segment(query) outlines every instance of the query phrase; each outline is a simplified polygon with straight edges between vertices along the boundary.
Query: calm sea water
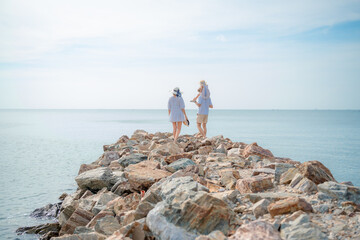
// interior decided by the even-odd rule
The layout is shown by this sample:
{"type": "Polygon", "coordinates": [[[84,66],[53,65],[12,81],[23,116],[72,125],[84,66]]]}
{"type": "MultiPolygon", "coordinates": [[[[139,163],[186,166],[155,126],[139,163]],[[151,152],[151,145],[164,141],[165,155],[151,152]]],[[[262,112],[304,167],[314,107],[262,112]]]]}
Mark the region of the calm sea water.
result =
{"type": "MultiPolygon", "coordinates": [[[[28,216],[35,208],[41,207],[49,203],[55,203],[63,192],[71,193],[77,188],[74,179],[78,171],[80,164],[94,162],[101,154],[103,145],[115,142],[123,134],[131,135],[135,129],[143,129],[150,132],[165,131],[172,131],[167,115],[167,110],[0,110],[0,181],[2,185],[0,193],[0,239],[37,239],[33,236],[16,236],[14,232],[18,227],[38,224],[42,222],[28,216]]],[[[247,143],[256,142],[262,147],[270,149],[275,156],[288,157],[299,161],[318,160],[324,163],[332,172],[338,181],[352,181],[355,185],[360,186],[360,111],[302,111],[212,110],[209,117],[208,134],[212,136],[221,134],[235,141],[242,141],[247,143]]],[[[196,112],[191,110],[187,113],[192,123],[190,127],[183,127],[182,133],[192,134],[197,131],[194,123],[196,112]]]]}

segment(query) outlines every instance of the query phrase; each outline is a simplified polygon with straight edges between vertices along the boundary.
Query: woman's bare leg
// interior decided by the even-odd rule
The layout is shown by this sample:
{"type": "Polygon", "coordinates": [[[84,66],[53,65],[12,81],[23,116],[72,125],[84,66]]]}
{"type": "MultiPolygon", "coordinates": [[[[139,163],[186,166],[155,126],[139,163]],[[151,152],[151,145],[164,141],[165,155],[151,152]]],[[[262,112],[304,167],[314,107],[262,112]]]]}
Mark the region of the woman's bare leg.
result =
{"type": "Polygon", "coordinates": [[[206,123],[202,123],[203,133],[204,131],[204,136],[205,138],[207,134],[207,130],[206,123]]]}
{"type": "Polygon", "coordinates": [[[175,140],[176,132],[176,128],[177,130],[176,123],[177,122],[172,122],[173,126],[173,136],[175,140]]]}
{"type": "Polygon", "coordinates": [[[179,137],[181,131],[182,123],[183,122],[177,122],[176,125],[176,134],[174,140],[174,142],[176,142],[178,137],[179,137]]]}
{"type": "Polygon", "coordinates": [[[205,135],[203,129],[201,127],[201,123],[197,123],[197,127],[201,135],[204,136],[205,135]]]}

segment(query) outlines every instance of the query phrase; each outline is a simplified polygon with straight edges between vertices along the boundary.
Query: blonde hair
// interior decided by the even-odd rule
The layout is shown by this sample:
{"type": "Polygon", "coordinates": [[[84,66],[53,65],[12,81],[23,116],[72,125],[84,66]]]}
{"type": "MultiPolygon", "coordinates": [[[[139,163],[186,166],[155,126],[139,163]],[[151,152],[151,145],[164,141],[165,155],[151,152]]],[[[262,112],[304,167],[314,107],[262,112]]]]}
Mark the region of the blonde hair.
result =
{"type": "Polygon", "coordinates": [[[200,83],[202,85],[207,85],[205,80],[201,80],[200,83]]]}

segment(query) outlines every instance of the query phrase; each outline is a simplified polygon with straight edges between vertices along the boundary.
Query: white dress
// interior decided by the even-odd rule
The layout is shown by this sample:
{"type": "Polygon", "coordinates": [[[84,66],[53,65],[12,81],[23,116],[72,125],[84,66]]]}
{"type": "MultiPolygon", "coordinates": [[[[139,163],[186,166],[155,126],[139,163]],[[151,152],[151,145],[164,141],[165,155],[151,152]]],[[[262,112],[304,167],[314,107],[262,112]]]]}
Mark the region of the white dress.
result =
{"type": "Polygon", "coordinates": [[[185,121],[185,117],[182,111],[185,107],[185,105],[184,101],[182,97],[170,97],[168,103],[168,110],[170,110],[170,122],[181,122],[185,121]]]}

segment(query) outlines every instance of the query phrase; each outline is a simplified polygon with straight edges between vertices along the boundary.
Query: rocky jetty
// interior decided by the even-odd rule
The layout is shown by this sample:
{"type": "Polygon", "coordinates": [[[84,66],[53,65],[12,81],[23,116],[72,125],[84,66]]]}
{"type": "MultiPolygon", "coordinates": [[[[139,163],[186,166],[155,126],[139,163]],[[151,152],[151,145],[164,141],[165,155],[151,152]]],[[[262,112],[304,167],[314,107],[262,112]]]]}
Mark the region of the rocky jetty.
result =
{"type": "Polygon", "coordinates": [[[64,194],[60,197],[61,203],[50,205],[34,211],[33,216],[56,217],[56,222],[33,227],[19,228],[18,233],[39,234],[39,239],[66,240],[92,239],[97,240],[134,239],[138,240],[151,239],[178,240],[194,239],[199,240],[232,239],[360,239],[360,188],[348,183],[337,183],[328,168],[318,161],[311,161],[302,163],[286,158],[275,157],[270,151],[259,146],[255,143],[249,144],[234,142],[222,136],[217,136],[205,139],[195,135],[186,135],[179,137],[177,144],[173,143],[172,133],[159,133],[151,134],[138,129],[131,137],[123,136],[115,143],[103,146],[104,152],[94,163],[80,165],[79,175],[75,178],[78,188],[75,193],[64,194]]]}

